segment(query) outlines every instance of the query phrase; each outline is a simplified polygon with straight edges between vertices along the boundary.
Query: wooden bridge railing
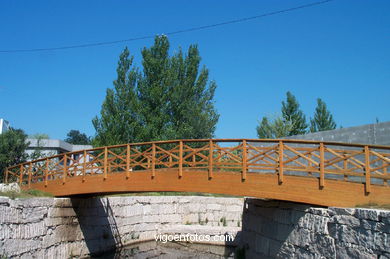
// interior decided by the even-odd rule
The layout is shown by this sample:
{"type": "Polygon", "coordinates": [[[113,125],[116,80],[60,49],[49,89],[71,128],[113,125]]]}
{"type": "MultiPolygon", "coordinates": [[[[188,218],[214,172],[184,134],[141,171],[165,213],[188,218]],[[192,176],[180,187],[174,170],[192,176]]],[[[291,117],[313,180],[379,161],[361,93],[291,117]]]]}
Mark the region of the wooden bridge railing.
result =
{"type": "Polygon", "coordinates": [[[388,186],[390,175],[388,171],[390,164],[390,146],[380,146],[313,141],[277,139],[273,140],[245,139],[203,139],[201,140],[178,140],[128,144],[103,147],[61,154],[24,163],[10,167],[6,169],[5,182],[17,182],[27,187],[38,182],[43,182],[47,187],[51,180],[61,179],[64,185],[70,177],[79,177],[83,182],[91,175],[101,175],[105,180],[112,174],[123,173],[125,178],[131,178],[132,173],[142,170],[146,173],[150,173],[152,178],[164,168],[177,169],[178,177],[186,177],[182,170],[207,170],[209,179],[220,171],[235,171],[241,174],[242,181],[246,181],[249,174],[277,174],[279,184],[283,184],[286,175],[295,175],[301,177],[313,177],[318,179],[319,188],[326,188],[326,182],[337,180],[342,181],[359,182],[365,185],[366,194],[370,193],[372,184],[388,186]]]}

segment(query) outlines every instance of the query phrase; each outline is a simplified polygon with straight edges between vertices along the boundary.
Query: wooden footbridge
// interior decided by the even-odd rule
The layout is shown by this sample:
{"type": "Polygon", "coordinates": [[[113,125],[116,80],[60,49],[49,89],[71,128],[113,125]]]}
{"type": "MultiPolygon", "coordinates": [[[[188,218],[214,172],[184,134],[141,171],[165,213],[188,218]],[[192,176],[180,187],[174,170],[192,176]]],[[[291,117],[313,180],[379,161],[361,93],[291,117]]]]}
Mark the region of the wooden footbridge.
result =
{"type": "Polygon", "coordinates": [[[104,194],[111,193],[157,191],[202,192],[285,200],[327,206],[352,206],[371,203],[379,204],[390,204],[390,187],[388,183],[390,176],[388,172],[390,165],[390,146],[381,146],[293,140],[225,139],[177,140],[117,145],[61,154],[13,166],[6,169],[5,182],[19,182],[23,189],[36,189],[49,192],[56,196],[68,196],[84,194],[104,194]]]}

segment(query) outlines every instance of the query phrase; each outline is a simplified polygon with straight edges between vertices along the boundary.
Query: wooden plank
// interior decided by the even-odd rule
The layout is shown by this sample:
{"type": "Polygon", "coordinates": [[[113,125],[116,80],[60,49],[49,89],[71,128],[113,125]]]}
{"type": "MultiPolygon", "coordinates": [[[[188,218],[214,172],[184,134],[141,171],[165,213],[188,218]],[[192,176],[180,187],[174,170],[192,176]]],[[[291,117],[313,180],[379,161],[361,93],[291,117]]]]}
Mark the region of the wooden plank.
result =
{"type": "Polygon", "coordinates": [[[364,147],[365,159],[365,190],[366,194],[369,194],[371,191],[371,186],[370,169],[370,151],[368,146],[366,146],[364,147]]]}
{"type": "Polygon", "coordinates": [[[86,175],[86,165],[87,161],[86,163],[87,157],[87,153],[85,149],[83,152],[83,168],[82,177],[82,181],[85,182],[86,178],[85,179],[86,175]]]}
{"type": "Polygon", "coordinates": [[[22,185],[23,177],[23,165],[20,165],[19,170],[20,173],[19,178],[19,185],[21,186],[22,185]]]}
{"type": "MultiPolygon", "coordinates": [[[[123,175],[119,174],[114,174],[105,181],[102,181],[102,175],[93,175],[88,178],[88,184],[84,184],[76,178],[69,178],[66,186],[61,186],[61,182],[57,180],[49,184],[46,191],[53,193],[56,196],[83,194],[94,193],[98,188],[101,193],[122,192],[169,191],[179,191],[213,193],[283,200],[326,206],[354,207],[358,204],[364,204],[371,201],[381,205],[389,202],[390,198],[389,187],[376,185],[372,185],[372,192],[369,197],[364,194],[364,185],[360,183],[327,180],[326,184],[326,188],[322,190],[318,188],[318,180],[314,178],[284,175],[285,181],[283,185],[278,185],[276,174],[251,174],[250,181],[241,182],[241,172],[219,172],[215,174],[212,181],[207,179],[208,174],[207,170],[184,170],[184,176],[181,180],[177,176],[177,168],[172,169],[157,169],[156,178],[151,181],[150,174],[150,170],[135,172],[132,175],[132,185],[123,180],[123,175]]],[[[31,186],[35,189],[44,189],[43,182],[37,182],[31,186]]]]}
{"type": "Polygon", "coordinates": [[[155,169],[156,163],[156,145],[154,142],[152,145],[152,178],[156,177],[155,176],[155,171],[156,167],[155,169]]]}
{"type": "Polygon", "coordinates": [[[208,178],[211,179],[212,179],[213,175],[213,141],[211,140],[209,140],[209,150],[208,167],[208,178]]]}
{"type": "Polygon", "coordinates": [[[49,159],[47,158],[45,162],[44,178],[45,186],[45,188],[48,184],[48,177],[49,163],[49,159]]]}
{"type": "Polygon", "coordinates": [[[246,180],[247,170],[247,144],[246,140],[243,140],[242,145],[242,175],[241,180],[244,181],[246,180]]]}
{"type": "Polygon", "coordinates": [[[283,166],[284,167],[283,159],[284,155],[283,156],[284,149],[284,145],[282,141],[279,141],[279,147],[278,151],[279,151],[278,175],[278,180],[279,184],[282,184],[284,179],[283,176],[284,170],[283,166]]]}
{"type": "Polygon", "coordinates": [[[131,148],[130,144],[127,144],[126,149],[126,179],[129,179],[130,175],[130,162],[131,152],[131,148]]]}
{"type": "MultiPolygon", "coordinates": [[[[344,156],[345,157],[343,161],[343,166],[344,172],[347,172],[348,170],[348,159],[345,153],[344,156]]],[[[344,174],[344,181],[348,181],[348,177],[347,174],[344,174]]]]}
{"type": "Polygon", "coordinates": [[[319,149],[320,155],[320,178],[319,183],[320,189],[323,189],[324,187],[324,183],[325,165],[325,161],[324,157],[325,149],[323,141],[322,143],[321,141],[319,149]]]}
{"type": "Polygon", "coordinates": [[[104,162],[103,167],[103,179],[105,180],[107,179],[108,163],[108,147],[104,147],[104,160],[103,164],[104,162]]]}
{"type": "Polygon", "coordinates": [[[181,178],[183,174],[183,141],[179,141],[179,164],[178,177],[181,178]]]}
{"type": "Polygon", "coordinates": [[[67,165],[67,155],[65,152],[64,156],[63,173],[63,177],[62,181],[64,185],[66,183],[67,171],[68,170],[67,165]]]}
{"type": "Polygon", "coordinates": [[[5,171],[5,183],[8,184],[9,171],[8,166],[5,171]]]}
{"type": "Polygon", "coordinates": [[[32,171],[32,164],[30,161],[28,169],[28,187],[30,190],[31,186],[32,171]]]}

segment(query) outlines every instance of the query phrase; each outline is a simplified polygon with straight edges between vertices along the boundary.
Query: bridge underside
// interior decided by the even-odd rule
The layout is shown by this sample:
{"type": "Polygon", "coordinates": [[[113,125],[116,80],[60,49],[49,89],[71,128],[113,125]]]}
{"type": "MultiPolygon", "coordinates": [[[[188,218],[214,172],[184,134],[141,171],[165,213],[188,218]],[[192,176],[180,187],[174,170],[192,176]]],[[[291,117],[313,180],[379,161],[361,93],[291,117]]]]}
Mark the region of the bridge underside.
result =
{"type": "Polygon", "coordinates": [[[65,183],[60,179],[50,181],[47,186],[42,182],[32,183],[30,188],[49,192],[56,196],[67,196],[98,193],[103,194],[127,192],[148,192],[152,191],[177,192],[199,192],[273,199],[290,201],[325,206],[354,207],[358,205],[373,203],[380,205],[390,203],[390,193],[387,186],[371,185],[371,194],[365,194],[365,185],[361,183],[356,183],[334,180],[327,180],[325,187],[319,188],[319,179],[313,178],[285,175],[283,183],[279,185],[277,174],[248,173],[245,181],[241,181],[241,172],[215,172],[210,180],[207,171],[197,170],[183,170],[183,175],[179,178],[177,169],[157,169],[154,178],[150,170],[131,172],[128,179],[123,173],[111,174],[105,180],[101,174],[97,174],[85,177],[85,181],[80,177],[67,178],[65,183]]]}

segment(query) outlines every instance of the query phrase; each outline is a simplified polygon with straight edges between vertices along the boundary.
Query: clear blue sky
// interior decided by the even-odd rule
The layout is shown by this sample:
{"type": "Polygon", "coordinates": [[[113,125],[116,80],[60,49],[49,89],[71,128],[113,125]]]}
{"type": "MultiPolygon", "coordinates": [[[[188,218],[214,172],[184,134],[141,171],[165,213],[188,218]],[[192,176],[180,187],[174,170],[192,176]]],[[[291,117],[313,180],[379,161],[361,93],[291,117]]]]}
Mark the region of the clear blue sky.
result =
{"type": "MultiPolygon", "coordinates": [[[[220,114],[215,137],[224,138],[256,138],[255,128],[262,116],[278,113],[287,91],[291,91],[297,98],[307,116],[312,116],[316,105],[316,98],[320,97],[326,102],[338,125],[345,127],[374,123],[377,117],[380,121],[390,121],[390,1],[337,0],[322,5],[242,23],[200,31],[186,33],[170,37],[172,52],[180,46],[186,50],[191,43],[198,43],[203,63],[210,69],[210,78],[218,83],[215,99],[216,107],[220,114]]],[[[205,25],[278,10],[312,2],[308,0],[302,1],[99,1],[26,1],[2,0],[0,4],[0,50],[13,49],[53,47],[122,39],[154,34],[160,34],[190,27],[205,25]]],[[[95,133],[91,120],[99,112],[107,88],[111,87],[116,75],[116,66],[119,54],[126,45],[135,57],[136,64],[140,66],[140,51],[142,47],[151,45],[154,41],[150,39],[116,45],[36,53],[0,53],[0,116],[10,121],[13,127],[24,129],[28,134],[47,133],[52,138],[64,139],[69,129],[77,129],[90,135],[95,133]]]]}

